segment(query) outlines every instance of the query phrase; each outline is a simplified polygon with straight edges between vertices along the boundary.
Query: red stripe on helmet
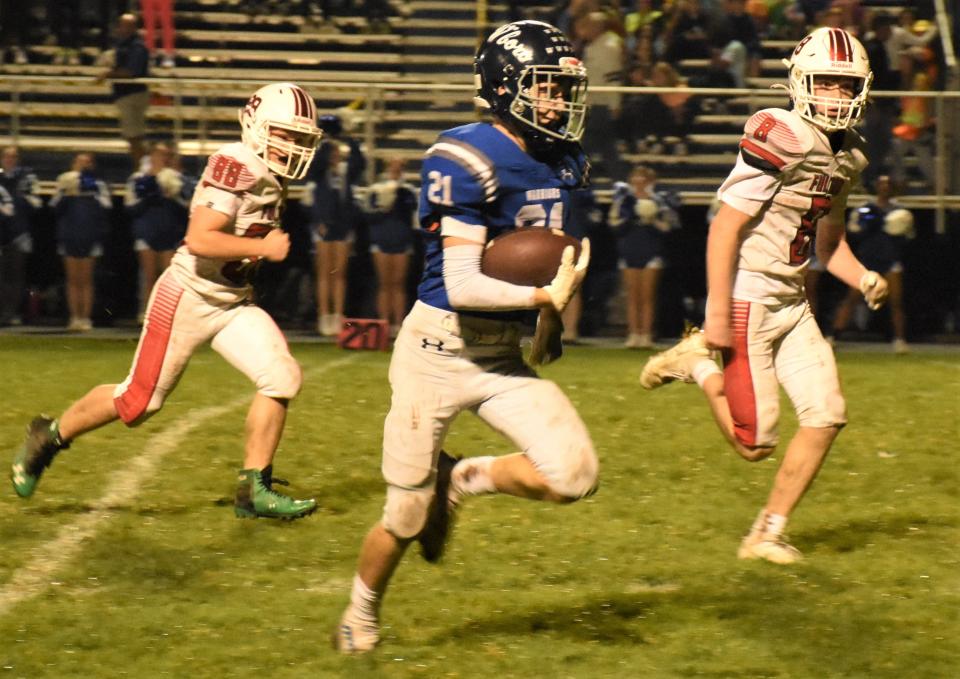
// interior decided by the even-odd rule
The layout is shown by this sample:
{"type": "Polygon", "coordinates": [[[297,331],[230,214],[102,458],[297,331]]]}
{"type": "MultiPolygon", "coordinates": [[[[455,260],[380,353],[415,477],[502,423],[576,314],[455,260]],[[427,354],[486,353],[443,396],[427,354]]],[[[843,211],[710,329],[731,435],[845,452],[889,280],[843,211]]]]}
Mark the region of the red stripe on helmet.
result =
{"type": "Polygon", "coordinates": [[[296,87],[291,87],[290,90],[292,95],[294,99],[295,111],[295,115],[298,117],[304,117],[303,106],[303,101],[299,91],[296,87]]]}
{"type": "Polygon", "coordinates": [[[854,53],[850,35],[846,31],[842,31],[847,50],[848,61],[852,62],[854,53]]]}
{"type": "Polygon", "coordinates": [[[846,32],[840,29],[831,29],[830,36],[831,41],[830,50],[830,57],[832,61],[839,61],[852,62],[852,46],[849,40],[849,37],[846,32]]]}

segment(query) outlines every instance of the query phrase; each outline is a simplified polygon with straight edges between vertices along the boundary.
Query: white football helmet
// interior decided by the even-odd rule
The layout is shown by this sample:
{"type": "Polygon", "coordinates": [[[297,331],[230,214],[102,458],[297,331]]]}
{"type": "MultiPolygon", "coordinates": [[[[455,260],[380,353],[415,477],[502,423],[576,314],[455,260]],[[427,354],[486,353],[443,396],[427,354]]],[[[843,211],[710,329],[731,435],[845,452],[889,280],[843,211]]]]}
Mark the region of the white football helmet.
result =
{"type": "Polygon", "coordinates": [[[788,68],[789,91],[796,111],[803,118],[827,131],[846,129],[854,125],[862,117],[873,76],[865,48],[854,36],[842,29],[825,27],[816,29],[798,43],[789,60],[782,60],[788,68]],[[856,80],[853,99],[816,96],[814,87],[816,76],[850,77],[856,80]]]}
{"type": "Polygon", "coordinates": [[[243,142],[266,163],[271,172],[282,177],[296,180],[305,177],[323,133],[317,126],[317,112],[314,100],[300,87],[291,83],[277,83],[262,87],[253,94],[239,113],[243,142]],[[273,130],[281,130],[295,136],[294,140],[283,139],[273,134],[273,130]],[[275,151],[276,159],[270,157],[271,150],[275,151]]]}

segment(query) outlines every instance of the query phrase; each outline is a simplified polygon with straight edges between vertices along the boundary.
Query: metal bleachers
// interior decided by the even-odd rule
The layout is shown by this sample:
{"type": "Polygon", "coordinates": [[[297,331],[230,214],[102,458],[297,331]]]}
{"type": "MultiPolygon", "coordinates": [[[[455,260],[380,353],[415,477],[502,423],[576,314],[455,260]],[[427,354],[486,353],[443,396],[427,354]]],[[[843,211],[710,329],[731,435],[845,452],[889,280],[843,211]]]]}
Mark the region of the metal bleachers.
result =
{"type": "MultiPolygon", "coordinates": [[[[410,178],[415,178],[421,154],[441,130],[478,119],[472,105],[472,60],[477,34],[506,19],[505,5],[490,5],[487,25],[477,27],[477,4],[466,0],[415,0],[399,5],[387,33],[368,33],[362,17],[338,17],[336,33],[297,16],[250,17],[229,0],[183,0],[177,3],[177,68],[155,68],[149,81],[153,97],[148,116],[151,138],[176,140],[182,155],[198,163],[218,145],[237,136],[236,110],[250,92],[262,83],[288,79],[303,84],[316,99],[320,110],[340,112],[375,160],[397,155],[408,158],[410,178]]],[[[65,168],[72,153],[94,150],[113,181],[121,181],[130,170],[106,84],[94,81],[104,67],[96,65],[97,49],[84,48],[81,66],[54,65],[55,47],[31,47],[31,64],[4,66],[0,92],[0,144],[16,142],[41,175],[51,177],[65,168]]],[[[793,46],[793,41],[765,41],[760,77],[749,80],[750,91],[709,93],[703,97],[723,98],[723,109],[701,112],[684,154],[625,152],[626,161],[647,163],[658,170],[662,183],[683,192],[688,200],[706,201],[732,164],[744,120],[758,107],[785,105],[785,95],[768,87],[783,80],[782,59],[793,46]]],[[[705,60],[683,60],[679,69],[689,76],[707,67],[705,60]]],[[[602,188],[614,178],[598,176],[595,182],[602,188]]]]}

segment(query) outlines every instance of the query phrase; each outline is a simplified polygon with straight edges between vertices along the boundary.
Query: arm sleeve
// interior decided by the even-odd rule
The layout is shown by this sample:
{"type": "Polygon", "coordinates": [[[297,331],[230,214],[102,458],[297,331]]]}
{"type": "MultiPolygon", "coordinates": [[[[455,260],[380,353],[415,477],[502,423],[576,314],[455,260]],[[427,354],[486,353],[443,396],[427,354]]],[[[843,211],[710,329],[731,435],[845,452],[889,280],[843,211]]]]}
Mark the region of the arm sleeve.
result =
{"type": "Polygon", "coordinates": [[[432,237],[455,237],[471,241],[469,244],[443,247],[443,279],[450,304],[457,309],[486,310],[509,310],[534,308],[535,287],[519,286],[486,276],[481,271],[481,260],[487,237],[487,205],[497,200],[499,186],[494,164],[481,150],[458,139],[442,137],[428,150],[421,168],[422,180],[421,222],[432,237]]]}
{"type": "Polygon", "coordinates": [[[516,285],[487,276],[481,272],[480,264],[484,246],[478,244],[452,246],[444,248],[443,278],[450,304],[457,309],[486,310],[506,310],[527,309],[535,307],[534,296],[536,287],[516,285]]]}

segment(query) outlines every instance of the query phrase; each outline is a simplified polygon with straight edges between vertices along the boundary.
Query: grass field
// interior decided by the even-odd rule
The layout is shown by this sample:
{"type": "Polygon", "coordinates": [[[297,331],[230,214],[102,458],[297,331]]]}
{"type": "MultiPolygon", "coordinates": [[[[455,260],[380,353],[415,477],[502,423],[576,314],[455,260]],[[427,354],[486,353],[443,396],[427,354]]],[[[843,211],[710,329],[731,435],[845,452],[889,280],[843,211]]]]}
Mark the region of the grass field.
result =
{"type": "MultiPolygon", "coordinates": [[[[378,463],[382,422],[389,400],[386,354],[342,352],[326,344],[293,344],[292,349],[306,370],[305,388],[293,407],[276,464],[278,476],[292,479],[291,494],[318,497],[322,509],[302,522],[238,521],[230,506],[250,385],[211,350],[198,354],[163,412],[138,430],[113,425],[88,435],[59,457],[30,501],[19,500],[7,485],[0,497],[0,679],[4,677],[682,677],[960,677],[960,550],[957,441],[960,416],[960,353],[928,350],[903,357],[844,349],[838,353],[850,420],[813,488],[791,521],[790,535],[807,559],[793,568],[736,560],[736,546],[765,499],[778,459],[750,466],[725,447],[695,386],[673,385],[651,394],[640,390],[636,375],[647,354],[575,346],[566,359],[542,372],[566,389],[591,429],[601,458],[601,490],[589,500],[561,508],[494,496],[468,502],[442,566],[429,566],[412,550],[398,572],[383,608],[383,645],[366,658],[340,657],[327,640],[345,604],[362,535],[379,516],[384,494],[378,463]]],[[[92,385],[124,378],[134,346],[133,340],[0,337],[3,384],[0,435],[7,465],[30,417],[41,411],[57,414],[92,385]]],[[[457,421],[447,447],[458,454],[498,454],[511,449],[469,414],[457,421]]],[[[796,424],[786,402],[781,435],[790,436],[796,424]]]]}

